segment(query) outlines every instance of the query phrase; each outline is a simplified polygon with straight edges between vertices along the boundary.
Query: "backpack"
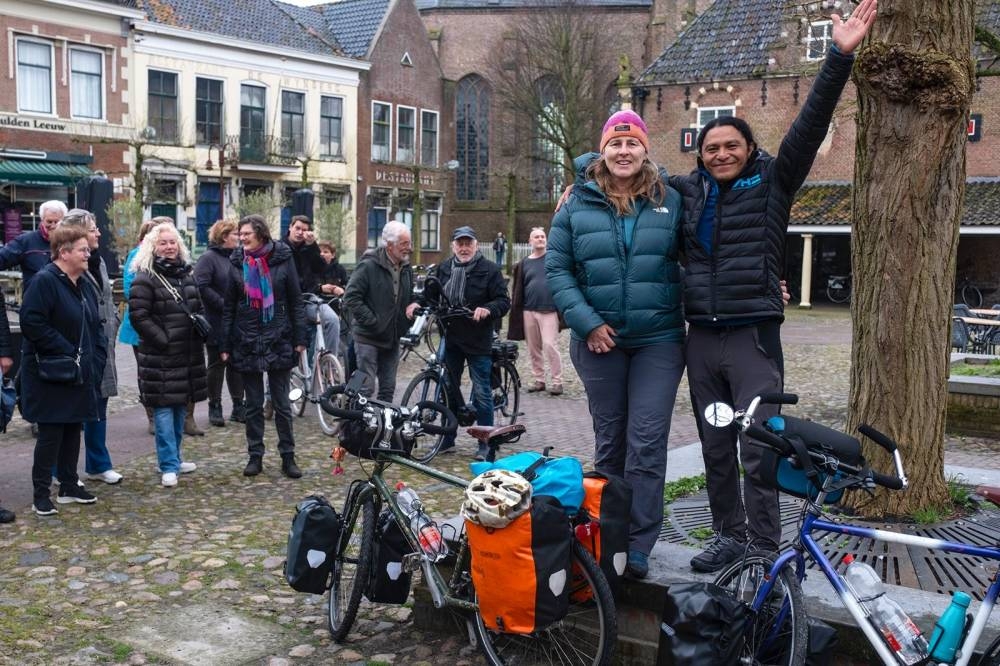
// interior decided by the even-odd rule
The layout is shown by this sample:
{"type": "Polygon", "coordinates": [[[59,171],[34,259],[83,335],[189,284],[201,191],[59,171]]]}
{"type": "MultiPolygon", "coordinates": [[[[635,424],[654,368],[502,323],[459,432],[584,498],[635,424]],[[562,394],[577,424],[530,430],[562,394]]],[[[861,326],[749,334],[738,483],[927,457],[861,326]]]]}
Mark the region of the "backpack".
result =
{"type": "Polygon", "coordinates": [[[373,566],[370,580],[364,595],[372,602],[399,604],[404,604],[409,596],[412,574],[403,570],[403,557],[412,551],[401,528],[390,510],[386,509],[381,513],[377,522],[373,566]]]}
{"type": "Polygon", "coordinates": [[[465,525],[471,554],[471,574],[477,597],[479,612],[488,629],[506,633],[527,634],[540,630],[562,619],[568,610],[572,550],[572,533],[564,510],[554,498],[535,495],[530,509],[503,528],[488,528],[466,521],[465,525]]]}
{"type": "Polygon", "coordinates": [[[524,475],[532,484],[533,494],[552,497],[562,506],[566,514],[570,516],[577,515],[584,498],[582,466],[578,460],[571,457],[549,458],[546,453],[524,452],[505,457],[493,462],[477,462],[469,464],[473,474],[477,476],[491,469],[503,469],[517,472],[524,475]]]}
{"type": "Polygon", "coordinates": [[[617,584],[625,572],[628,552],[630,515],[632,499],[632,489],[623,478],[594,471],[583,474],[584,498],[575,531],[576,537],[598,563],[613,590],[617,590],[617,584]]]}
{"type": "Polygon", "coordinates": [[[662,616],[658,653],[657,666],[686,666],[696,664],[711,664],[715,666],[736,666],[739,662],[744,632],[751,619],[749,607],[738,600],[727,590],[712,583],[694,582],[674,584],[668,588],[662,616]]]}
{"type": "Polygon", "coordinates": [[[296,591],[322,595],[326,589],[333,562],[333,555],[338,545],[342,524],[341,518],[323,496],[314,495],[306,498],[297,505],[296,512],[288,538],[287,553],[284,571],[286,581],[296,591]]]}

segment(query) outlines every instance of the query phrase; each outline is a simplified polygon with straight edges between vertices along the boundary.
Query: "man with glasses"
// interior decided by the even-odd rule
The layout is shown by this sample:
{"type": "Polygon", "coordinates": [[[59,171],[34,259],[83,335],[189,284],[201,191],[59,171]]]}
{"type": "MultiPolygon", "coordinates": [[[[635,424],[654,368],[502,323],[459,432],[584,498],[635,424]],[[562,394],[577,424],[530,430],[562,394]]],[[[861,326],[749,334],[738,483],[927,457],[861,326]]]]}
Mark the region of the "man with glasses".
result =
{"type": "Polygon", "coordinates": [[[37,230],[19,235],[0,249],[0,270],[8,270],[19,266],[22,273],[22,293],[26,290],[32,278],[51,261],[51,251],[49,241],[49,235],[68,212],[66,206],[62,201],[53,200],[43,203],[39,208],[40,223],[37,230]]]}
{"type": "Polygon", "coordinates": [[[369,396],[373,393],[372,379],[377,378],[379,400],[392,402],[395,388],[399,354],[399,339],[409,328],[408,322],[418,305],[413,299],[413,275],[408,260],[412,250],[411,234],[405,224],[392,220],[383,227],[381,246],[364,254],[352,274],[347,287],[344,299],[352,318],[352,328],[358,369],[368,376],[364,389],[369,396]]]}

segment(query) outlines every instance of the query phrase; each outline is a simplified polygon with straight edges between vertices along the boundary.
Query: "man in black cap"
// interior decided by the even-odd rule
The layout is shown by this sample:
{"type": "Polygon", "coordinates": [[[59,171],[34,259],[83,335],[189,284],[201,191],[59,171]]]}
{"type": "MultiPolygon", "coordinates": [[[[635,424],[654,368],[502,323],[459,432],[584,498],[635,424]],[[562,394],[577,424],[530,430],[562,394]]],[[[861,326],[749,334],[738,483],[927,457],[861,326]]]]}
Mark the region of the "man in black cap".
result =
{"type": "MultiPolygon", "coordinates": [[[[506,284],[498,265],[486,259],[479,250],[476,232],[469,225],[456,228],[452,235],[453,257],[445,261],[434,270],[438,281],[429,281],[422,295],[424,302],[436,302],[443,295],[452,306],[466,306],[472,313],[468,318],[453,318],[445,322],[446,331],[445,362],[452,380],[449,386],[449,404],[454,405],[464,404],[459,388],[464,367],[467,362],[473,386],[473,401],[479,425],[493,425],[494,410],[490,378],[492,361],[491,352],[494,326],[511,308],[506,284]]],[[[439,451],[443,452],[454,447],[454,434],[445,438],[439,451]]],[[[485,444],[480,446],[475,459],[484,460],[487,452],[485,444]]]]}

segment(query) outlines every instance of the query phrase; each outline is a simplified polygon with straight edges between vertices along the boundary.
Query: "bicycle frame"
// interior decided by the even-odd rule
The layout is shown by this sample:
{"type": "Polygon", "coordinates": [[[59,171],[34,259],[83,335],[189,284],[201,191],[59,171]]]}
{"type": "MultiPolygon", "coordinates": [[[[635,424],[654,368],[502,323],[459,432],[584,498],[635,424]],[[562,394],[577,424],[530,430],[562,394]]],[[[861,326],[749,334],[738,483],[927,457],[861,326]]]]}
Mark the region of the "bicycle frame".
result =
{"type": "MultiPolygon", "coordinates": [[[[833,523],[821,518],[815,505],[806,509],[796,542],[780,554],[771,569],[768,578],[759,588],[751,605],[755,612],[760,609],[774,585],[780,571],[794,560],[799,581],[805,579],[805,563],[803,548],[820,568],[850,614],[884,663],[891,665],[898,663],[894,655],[885,644],[883,638],[868,620],[868,614],[812,536],[814,532],[837,534],[866,538],[884,542],[976,556],[1000,561],[1000,547],[984,547],[846,524],[833,523]]],[[[1000,593],[1000,572],[997,573],[989,587],[965,639],[961,645],[961,657],[955,662],[955,666],[966,666],[973,657],[974,650],[1000,593]]],[[[817,501],[822,502],[822,494],[817,501]]]]}
{"type": "MultiPolygon", "coordinates": [[[[399,524],[412,552],[418,554],[425,580],[435,608],[452,607],[466,611],[478,611],[478,606],[473,602],[451,596],[450,591],[456,589],[461,582],[460,578],[465,569],[463,565],[469,558],[467,542],[464,535],[460,537],[455,568],[450,581],[446,582],[435,563],[423,555],[418,539],[410,527],[409,519],[399,508],[393,491],[382,476],[384,469],[391,464],[398,464],[441,482],[459,488],[465,488],[470,481],[395,454],[381,453],[376,456],[374,469],[350,503],[352,515],[359,510],[366,494],[374,494],[376,498],[376,510],[381,503],[388,507],[399,524]]],[[[354,515],[344,517],[345,522],[354,520],[354,515]]]]}

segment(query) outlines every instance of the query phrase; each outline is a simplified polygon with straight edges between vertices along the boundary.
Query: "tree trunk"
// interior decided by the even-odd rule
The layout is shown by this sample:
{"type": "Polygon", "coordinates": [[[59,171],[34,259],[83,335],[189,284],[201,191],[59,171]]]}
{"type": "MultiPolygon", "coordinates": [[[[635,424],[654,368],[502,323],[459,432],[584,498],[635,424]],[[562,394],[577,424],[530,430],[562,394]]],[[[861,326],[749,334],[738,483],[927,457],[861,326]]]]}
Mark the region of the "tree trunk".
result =
{"type": "MultiPolygon", "coordinates": [[[[852,499],[857,510],[870,517],[911,515],[915,509],[945,505],[949,496],[943,474],[943,442],[946,406],[951,314],[956,255],[965,182],[966,121],[974,88],[974,65],[971,54],[974,25],[974,0],[881,0],[869,43],[858,56],[854,76],[858,87],[857,152],[854,180],[852,255],[854,282],[852,309],[853,341],[848,427],[853,432],[860,423],[868,423],[898,442],[910,486],[904,492],[880,490],[873,499],[856,492],[852,499]]],[[[895,472],[889,454],[865,439],[865,457],[875,470],[895,472]]]]}

